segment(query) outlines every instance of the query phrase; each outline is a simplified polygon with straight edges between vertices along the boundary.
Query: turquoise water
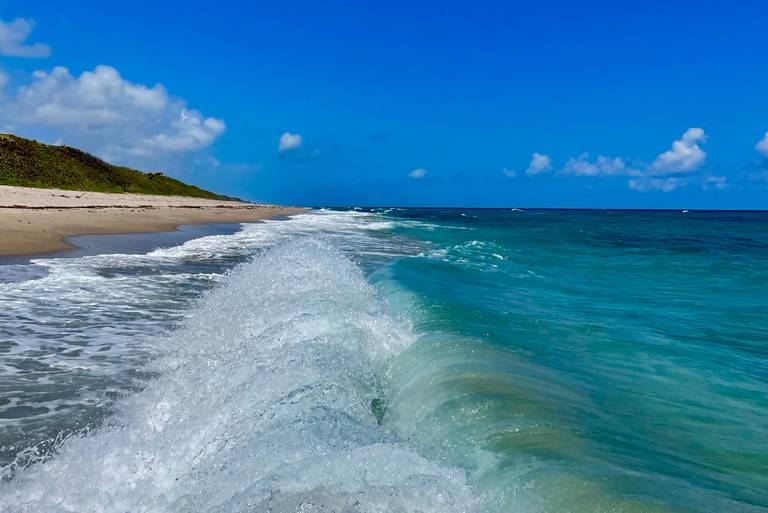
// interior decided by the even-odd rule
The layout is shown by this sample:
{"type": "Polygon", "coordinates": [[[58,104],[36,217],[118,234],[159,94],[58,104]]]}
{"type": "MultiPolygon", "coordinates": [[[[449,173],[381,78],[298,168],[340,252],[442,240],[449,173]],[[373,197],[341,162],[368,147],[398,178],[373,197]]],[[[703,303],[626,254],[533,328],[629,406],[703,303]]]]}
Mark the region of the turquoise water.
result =
{"type": "Polygon", "coordinates": [[[323,210],[284,221],[245,225],[237,234],[206,237],[144,255],[106,255],[40,260],[0,269],[0,417],[1,511],[497,511],[526,512],[765,512],[768,508],[768,213],[750,213],[407,209],[323,210]]]}
{"type": "Polygon", "coordinates": [[[432,364],[403,369],[402,382],[410,383],[393,398],[399,414],[424,416],[419,426],[437,434],[429,450],[474,471],[490,489],[500,486],[513,496],[523,480],[552,490],[554,511],[594,511],[596,497],[620,511],[672,510],[695,511],[761,511],[768,505],[768,215],[740,213],[517,211],[405,211],[397,217],[434,224],[426,234],[421,227],[394,229],[430,241],[434,247],[421,258],[399,260],[385,271],[383,281],[392,280],[413,292],[421,309],[415,329],[425,338],[410,349],[432,364]]]}

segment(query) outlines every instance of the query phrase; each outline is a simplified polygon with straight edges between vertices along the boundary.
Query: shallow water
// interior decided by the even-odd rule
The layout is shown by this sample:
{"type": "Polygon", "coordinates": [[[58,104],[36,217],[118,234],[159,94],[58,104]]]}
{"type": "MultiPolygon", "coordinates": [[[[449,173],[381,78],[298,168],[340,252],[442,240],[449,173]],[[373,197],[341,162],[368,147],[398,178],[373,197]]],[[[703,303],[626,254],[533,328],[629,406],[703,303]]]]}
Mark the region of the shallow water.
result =
{"type": "Polygon", "coordinates": [[[579,512],[768,511],[768,218],[766,213],[624,212],[377,209],[370,211],[324,211],[245,226],[235,234],[209,236],[146,254],[118,254],[35,260],[28,265],[0,266],[0,511],[464,511],[579,512]]]}

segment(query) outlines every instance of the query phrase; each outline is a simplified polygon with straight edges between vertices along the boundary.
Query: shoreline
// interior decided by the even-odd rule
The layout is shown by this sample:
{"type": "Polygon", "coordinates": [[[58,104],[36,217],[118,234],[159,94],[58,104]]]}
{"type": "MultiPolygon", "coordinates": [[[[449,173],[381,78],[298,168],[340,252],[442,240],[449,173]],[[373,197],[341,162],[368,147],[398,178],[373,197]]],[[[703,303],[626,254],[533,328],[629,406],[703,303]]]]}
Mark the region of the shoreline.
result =
{"type": "MultiPolygon", "coordinates": [[[[200,224],[182,224],[172,231],[141,232],[81,234],[64,237],[68,248],[44,253],[5,256],[0,254],[0,271],[4,266],[27,265],[36,259],[47,259],[74,258],[86,256],[117,254],[145,254],[158,249],[181,245],[190,240],[213,235],[229,235],[239,232],[243,227],[242,223],[204,223],[200,224]]],[[[4,278],[0,277],[0,284],[4,278]]]]}
{"type": "Polygon", "coordinates": [[[71,237],[90,235],[112,235],[142,233],[175,232],[185,225],[224,224],[255,222],[276,217],[291,215],[308,211],[303,208],[276,206],[173,196],[160,196],[98,193],[53,189],[39,189],[20,187],[0,186],[0,257],[32,257],[76,249],[67,239],[71,237]]]}

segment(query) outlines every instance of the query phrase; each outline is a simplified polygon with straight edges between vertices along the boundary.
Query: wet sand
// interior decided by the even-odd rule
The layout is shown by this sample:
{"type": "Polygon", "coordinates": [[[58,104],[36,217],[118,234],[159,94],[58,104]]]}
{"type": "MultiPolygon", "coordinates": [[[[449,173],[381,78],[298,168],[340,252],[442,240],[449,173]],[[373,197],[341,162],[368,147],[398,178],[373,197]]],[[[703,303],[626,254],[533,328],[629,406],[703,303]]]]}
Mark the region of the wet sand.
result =
{"type": "Polygon", "coordinates": [[[265,219],[299,213],[306,209],[268,205],[261,205],[232,201],[223,201],[171,196],[96,193],[64,190],[0,186],[0,256],[11,256],[41,254],[72,249],[65,239],[74,235],[97,234],[115,234],[145,232],[167,232],[176,230],[178,226],[211,223],[221,224],[259,221],[265,219]]]}

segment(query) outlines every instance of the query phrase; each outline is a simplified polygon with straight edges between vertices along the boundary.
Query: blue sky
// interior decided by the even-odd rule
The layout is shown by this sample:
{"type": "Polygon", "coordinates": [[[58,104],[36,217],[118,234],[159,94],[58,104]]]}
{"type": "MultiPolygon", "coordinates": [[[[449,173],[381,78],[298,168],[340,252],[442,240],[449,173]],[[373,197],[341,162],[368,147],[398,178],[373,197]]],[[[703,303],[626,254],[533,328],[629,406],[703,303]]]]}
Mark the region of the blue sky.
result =
{"type": "Polygon", "coordinates": [[[768,138],[768,77],[766,62],[768,3],[647,2],[629,7],[619,2],[392,2],[373,6],[358,2],[217,2],[191,7],[188,2],[132,2],[115,6],[94,2],[0,1],[0,130],[82,147],[111,160],[150,170],[158,169],[215,190],[256,200],[307,205],[399,205],[508,207],[685,208],[768,208],[768,138]]]}

